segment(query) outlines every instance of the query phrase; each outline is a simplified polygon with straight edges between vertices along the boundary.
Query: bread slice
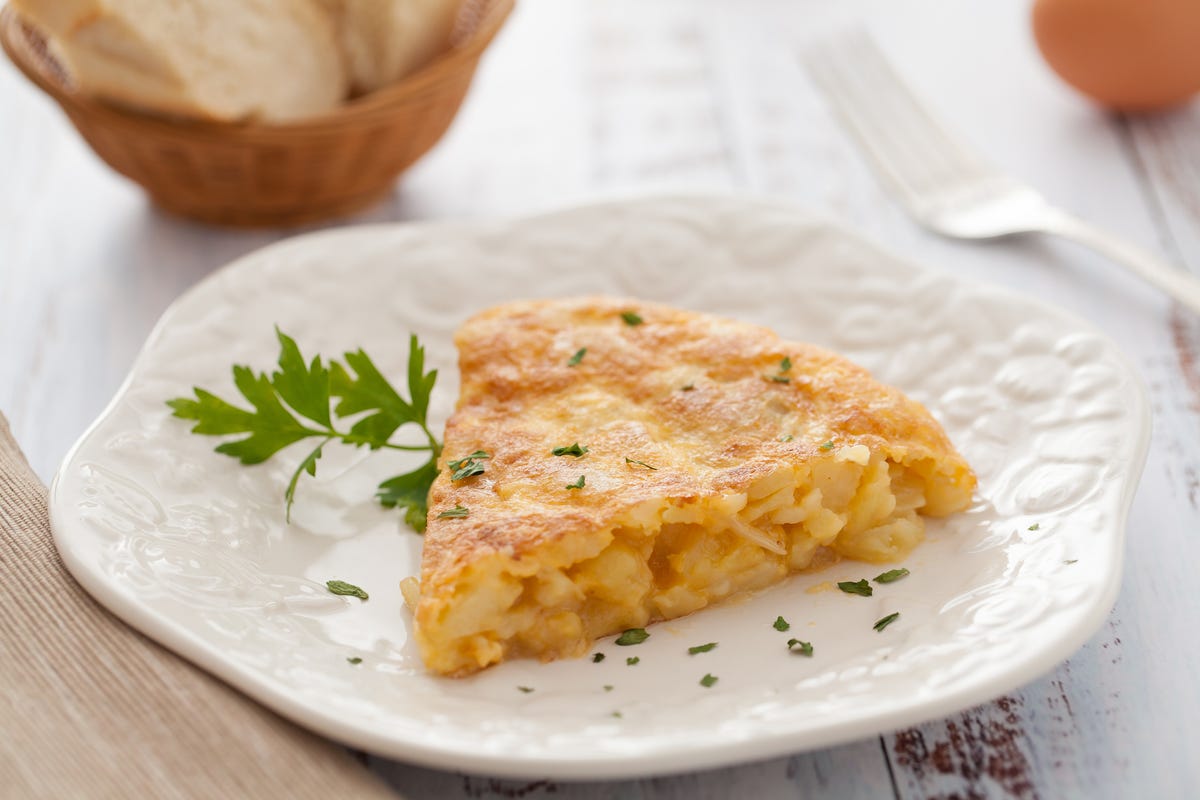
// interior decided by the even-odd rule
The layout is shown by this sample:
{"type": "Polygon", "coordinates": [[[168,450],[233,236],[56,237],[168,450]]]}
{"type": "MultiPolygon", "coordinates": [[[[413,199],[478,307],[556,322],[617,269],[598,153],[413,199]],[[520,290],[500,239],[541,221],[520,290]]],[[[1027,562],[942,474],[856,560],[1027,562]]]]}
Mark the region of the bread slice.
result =
{"type": "Polygon", "coordinates": [[[335,107],[347,94],[347,81],[333,26],[314,0],[12,0],[18,12],[48,33],[56,50],[65,60],[68,71],[83,91],[114,103],[140,110],[194,118],[227,121],[251,119],[281,121],[317,114],[335,107]]]}
{"type": "Polygon", "coordinates": [[[426,664],[436,674],[463,675],[510,657],[554,658],[584,654],[597,637],[694,612],[733,594],[772,585],[792,572],[829,563],[841,557],[888,563],[905,557],[923,538],[923,515],[942,516],[963,510],[971,501],[976,476],[926,409],[843,358],[811,345],[785,341],[766,328],[642,302],[594,298],[520,303],[494,308],[467,321],[457,334],[462,385],[458,407],[446,426],[444,462],[431,490],[419,589],[408,582],[405,596],[416,605],[416,637],[426,664]]]}
{"type": "Polygon", "coordinates": [[[353,92],[357,94],[369,92],[393,83],[419,69],[447,48],[461,0],[320,0],[335,21],[353,92]]]}

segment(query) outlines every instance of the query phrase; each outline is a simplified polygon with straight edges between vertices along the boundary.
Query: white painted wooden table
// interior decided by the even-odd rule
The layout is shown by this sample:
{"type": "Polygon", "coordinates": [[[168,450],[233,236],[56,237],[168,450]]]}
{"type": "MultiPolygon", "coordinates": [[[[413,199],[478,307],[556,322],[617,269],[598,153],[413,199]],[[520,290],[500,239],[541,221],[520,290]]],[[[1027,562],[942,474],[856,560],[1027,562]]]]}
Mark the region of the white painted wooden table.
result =
{"type": "MultiPolygon", "coordinates": [[[[1148,466],[1131,515],[1124,589],[1106,626],[1066,664],[1016,693],[946,719],[832,749],[719,771],[643,781],[575,785],[507,782],[373,761],[397,788],[411,798],[757,798],[1194,797],[1200,795],[1200,632],[1196,589],[1200,550],[1200,323],[1101,259],[1067,245],[1031,239],[983,245],[943,241],[918,229],[886,198],[813,92],[796,60],[799,43],[848,20],[863,19],[914,86],[929,98],[942,117],[1004,169],[1039,186],[1050,198],[1115,232],[1200,272],[1200,104],[1155,118],[1131,120],[1099,113],[1059,84],[1041,63],[1028,36],[1027,3],[842,2],[815,0],[524,0],[484,65],[466,108],[445,141],[401,181],[390,201],[346,223],[517,215],[616,194],[735,190],[782,196],[841,218],[905,257],[1051,300],[1086,318],[1121,344],[1141,370],[1152,396],[1155,430],[1148,466]]],[[[59,112],[5,62],[0,65],[0,405],[38,473],[48,481],[66,450],[112,395],[157,316],[174,297],[224,262],[290,232],[228,232],[166,217],[93,157],[59,112]]]]}

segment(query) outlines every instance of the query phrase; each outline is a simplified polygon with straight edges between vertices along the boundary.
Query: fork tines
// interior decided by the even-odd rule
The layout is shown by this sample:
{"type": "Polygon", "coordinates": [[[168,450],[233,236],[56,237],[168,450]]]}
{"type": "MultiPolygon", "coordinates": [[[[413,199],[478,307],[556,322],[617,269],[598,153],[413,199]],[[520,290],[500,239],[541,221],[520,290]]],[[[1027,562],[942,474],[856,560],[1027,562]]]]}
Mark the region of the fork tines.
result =
{"type": "Polygon", "coordinates": [[[850,130],[879,170],[910,205],[932,192],[993,176],[993,169],[945,133],[942,127],[900,80],[871,36],[864,30],[854,29],[829,38],[802,51],[802,60],[817,86],[846,127],[850,130]]]}

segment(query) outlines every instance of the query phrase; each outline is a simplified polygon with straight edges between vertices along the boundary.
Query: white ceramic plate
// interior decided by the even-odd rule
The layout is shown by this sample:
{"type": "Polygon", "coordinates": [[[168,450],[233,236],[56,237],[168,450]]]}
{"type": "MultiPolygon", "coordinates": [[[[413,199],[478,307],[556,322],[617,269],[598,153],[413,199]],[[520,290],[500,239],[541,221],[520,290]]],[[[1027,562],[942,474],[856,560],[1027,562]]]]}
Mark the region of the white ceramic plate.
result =
{"type": "Polygon", "coordinates": [[[377,753],[431,766],[507,776],[610,778],[711,767],[829,745],[937,717],[1012,690],[1066,658],[1101,624],[1118,591],[1125,518],[1148,445],[1148,410],[1138,379],[1114,345],[1079,321],[1033,301],[900,262],[845,231],[781,205],[758,201],[692,198],[608,205],[502,224],[366,227],[301,236],[245,257],[188,292],[165,314],[114,401],[68,456],[54,483],[51,508],[55,540],[71,572],[97,598],[129,623],[281,713],[325,735],[377,753]],[[439,429],[458,393],[451,333],[469,313],[511,298],[615,292],[767,324],[785,336],[833,347],[928,404],[980,475],[979,501],[965,514],[931,527],[928,539],[905,564],[912,574],[863,598],[828,589],[827,582],[875,576],[882,568],[851,562],[654,629],[651,640],[632,649],[601,643],[606,661],[512,662],[459,681],[424,674],[397,583],[417,571],[422,540],[371,500],[375,483],[401,465],[359,452],[331,451],[317,478],[304,483],[289,527],[280,497],[298,452],[259,467],[241,467],[170,415],[163,402],[198,385],[235,398],[229,368],[234,361],[269,370],[277,353],[273,324],[294,335],[305,351],[332,355],[362,345],[388,373],[403,374],[408,331],[419,333],[441,373],[432,414],[439,429]],[[330,578],[348,579],[371,592],[369,603],[328,595],[322,585],[330,578]],[[812,659],[787,651],[792,636],[814,642],[812,659]],[[902,616],[881,634],[871,624],[895,610],[902,616]],[[686,647],[711,641],[719,648],[690,657],[686,647]],[[791,621],[788,634],[771,627],[778,614],[791,621]],[[698,684],[707,672],[720,678],[711,689],[698,684]]]}

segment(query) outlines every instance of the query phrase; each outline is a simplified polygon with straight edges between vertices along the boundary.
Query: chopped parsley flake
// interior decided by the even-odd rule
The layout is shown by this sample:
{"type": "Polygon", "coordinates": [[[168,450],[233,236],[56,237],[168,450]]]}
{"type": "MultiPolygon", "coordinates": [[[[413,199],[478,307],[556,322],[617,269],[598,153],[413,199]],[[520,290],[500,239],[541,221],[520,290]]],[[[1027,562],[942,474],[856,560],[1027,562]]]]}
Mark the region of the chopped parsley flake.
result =
{"type": "Polygon", "coordinates": [[[785,356],[780,362],[777,375],[767,376],[770,381],[785,384],[790,383],[790,378],[785,374],[792,368],[792,363],[789,357],[785,356]]]}
{"type": "Polygon", "coordinates": [[[640,644],[648,639],[651,635],[643,628],[632,628],[624,631],[614,642],[620,646],[628,646],[640,644]]]}
{"type": "Polygon", "coordinates": [[[637,460],[626,457],[625,461],[627,465],[638,465],[653,471],[657,471],[657,468],[646,463],[642,461],[637,460]]]}
{"type": "Polygon", "coordinates": [[[834,443],[831,441],[827,441],[820,445],[818,449],[822,451],[831,451],[834,447],[834,443]]]}
{"type": "Polygon", "coordinates": [[[587,352],[587,348],[585,347],[576,351],[567,362],[568,367],[573,367],[580,364],[587,352]]]}
{"type": "Polygon", "coordinates": [[[613,711],[611,715],[612,717],[620,719],[622,716],[621,712],[617,711],[613,711]]]}
{"type": "Polygon", "coordinates": [[[581,490],[585,485],[585,475],[581,474],[578,479],[574,482],[565,486],[566,490],[581,490]]]}
{"type": "Polygon", "coordinates": [[[885,628],[899,618],[900,614],[899,612],[894,612],[880,619],[874,624],[873,628],[878,632],[882,631],[885,628]]]}
{"type": "Polygon", "coordinates": [[[891,583],[901,579],[910,574],[909,570],[905,568],[899,568],[884,572],[874,578],[874,582],[884,584],[891,583]]]}
{"type": "Polygon", "coordinates": [[[626,662],[627,666],[631,666],[636,665],[640,662],[640,657],[635,656],[633,657],[627,657],[626,662]]]}
{"type": "Polygon", "coordinates": [[[719,678],[711,674],[706,674],[699,682],[700,685],[706,688],[710,688],[718,682],[719,678]]]}
{"type": "Polygon", "coordinates": [[[717,647],[717,642],[711,642],[706,644],[690,647],[688,649],[688,654],[693,655],[711,651],[717,647]]]}
{"type": "Polygon", "coordinates": [[[609,692],[613,690],[615,686],[611,685],[605,685],[604,684],[603,689],[605,692],[609,692]]]}
{"type": "Polygon", "coordinates": [[[361,664],[363,660],[361,657],[354,656],[356,657],[347,657],[347,662],[353,665],[361,664]]]}
{"type": "Polygon", "coordinates": [[[557,456],[568,456],[581,457],[590,451],[587,446],[582,446],[577,442],[567,447],[557,447],[552,450],[552,455],[557,456]]]}
{"type": "Polygon", "coordinates": [[[782,616],[778,616],[776,620],[774,621],[773,626],[776,630],[782,632],[790,629],[790,625],[782,616]]]}
{"type": "Polygon", "coordinates": [[[861,579],[857,581],[848,581],[838,582],[837,586],[844,592],[869,597],[873,595],[873,590],[866,579],[861,579]]]}
{"type": "Polygon", "coordinates": [[[438,518],[464,518],[468,517],[470,512],[468,508],[457,504],[454,508],[443,511],[438,514],[438,518]]]}
{"type": "Polygon", "coordinates": [[[1040,529],[1040,523],[1034,523],[1028,527],[1029,532],[1030,531],[1036,531],[1040,529]]]}
{"type": "Polygon", "coordinates": [[[327,580],[326,585],[329,592],[335,595],[348,596],[356,597],[365,601],[369,599],[368,593],[358,586],[339,580],[327,580]]]}
{"type": "Polygon", "coordinates": [[[594,663],[598,663],[603,661],[606,657],[604,653],[600,652],[593,653],[592,662],[594,663]]]}
{"type": "Polygon", "coordinates": [[[631,311],[626,311],[621,313],[622,320],[629,326],[637,326],[643,324],[644,321],[642,317],[635,312],[631,311]]]}
{"type": "Polygon", "coordinates": [[[1065,565],[1069,565],[1077,563],[1077,559],[1069,559],[1071,560],[1066,560],[1063,562],[1065,565]]]}
{"type": "Polygon", "coordinates": [[[791,434],[786,434],[779,437],[779,441],[784,442],[790,442],[794,440],[794,436],[791,434]]]}
{"type": "Polygon", "coordinates": [[[811,657],[813,654],[813,645],[809,642],[803,641],[793,638],[788,640],[788,648],[791,652],[794,648],[798,648],[796,651],[805,656],[811,657]]]}
{"type": "Polygon", "coordinates": [[[695,387],[694,383],[688,383],[681,387],[680,391],[688,392],[693,391],[695,387]]]}
{"type": "Polygon", "coordinates": [[[463,458],[448,462],[447,467],[451,472],[451,481],[460,481],[473,476],[479,475],[485,472],[484,466],[479,462],[492,458],[486,451],[478,450],[463,458]]]}
{"type": "Polygon", "coordinates": [[[525,693],[531,693],[535,690],[531,687],[523,686],[519,686],[515,688],[517,688],[520,692],[525,693]]]}

